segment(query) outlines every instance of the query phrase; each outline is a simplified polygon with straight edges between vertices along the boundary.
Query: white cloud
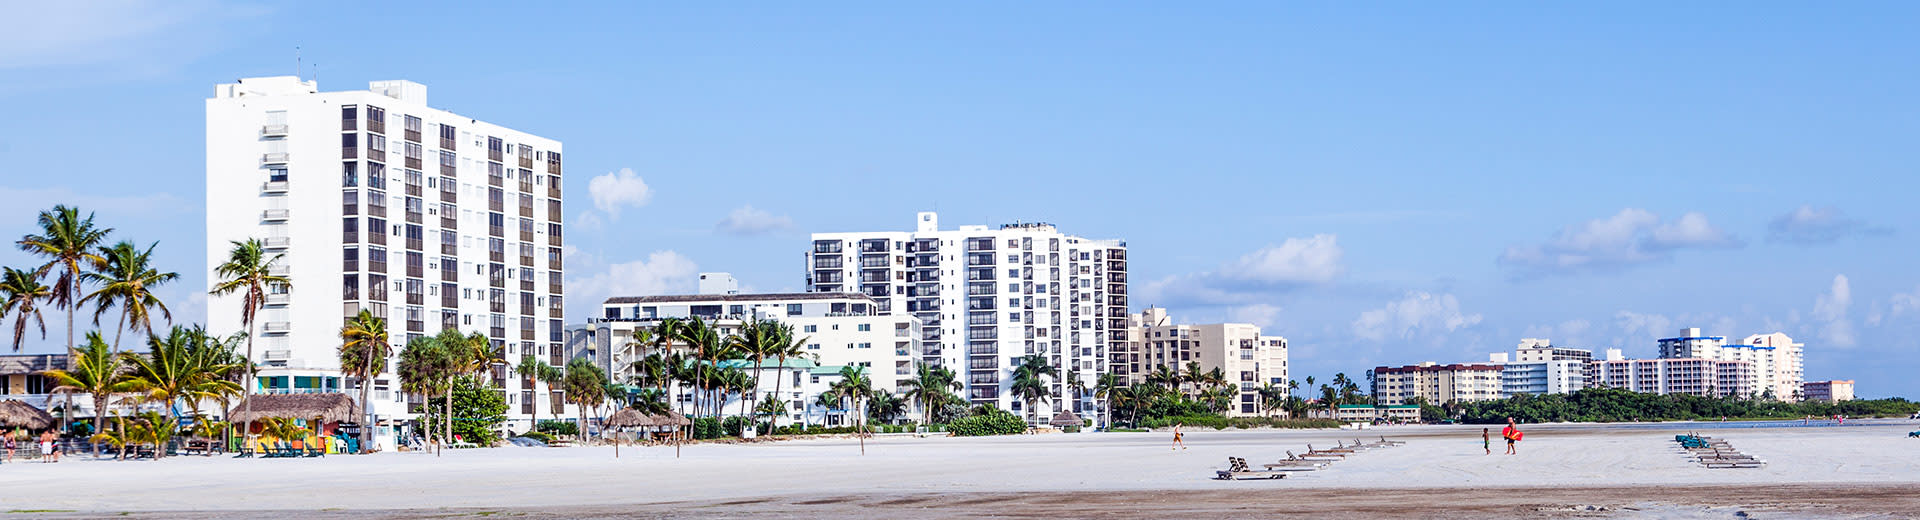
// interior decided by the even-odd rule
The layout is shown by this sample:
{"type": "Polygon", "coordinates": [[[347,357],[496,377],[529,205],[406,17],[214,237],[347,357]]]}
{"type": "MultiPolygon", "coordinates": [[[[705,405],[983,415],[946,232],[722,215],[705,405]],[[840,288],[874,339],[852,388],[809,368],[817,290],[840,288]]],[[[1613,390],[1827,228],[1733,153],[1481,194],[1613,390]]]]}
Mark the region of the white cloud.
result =
{"type": "Polygon", "coordinates": [[[1270,245],[1223,263],[1216,270],[1169,276],[1137,285],[1136,299],[1148,304],[1251,304],[1277,293],[1306,286],[1330,283],[1344,273],[1343,251],[1333,234],[1320,234],[1306,239],[1290,238],[1278,245],[1270,245]]]}
{"type": "Polygon", "coordinates": [[[1897,318],[1911,313],[1920,312],[1920,287],[1917,287],[1913,293],[1896,293],[1890,297],[1888,308],[1884,315],[1889,318],[1897,318]]]}
{"type": "Polygon", "coordinates": [[[84,65],[123,60],[143,52],[132,43],[148,40],[209,11],[209,2],[174,2],[127,0],[102,0],[79,2],[26,2],[8,6],[9,16],[20,23],[8,24],[7,30],[0,32],[0,69],[51,66],[84,65]]]}
{"type": "Polygon", "coordinates": [[[1663,223],[1656,214],[1637,208],[1627,208],[1614,215],[1563,228],[1553,239],[1543,244],[1508,247],[1499,258],[1499,263],[1518,275],[1527,276],[1613,271],[1640,264],[1670,259],[1673,251],[1683,249],[1721,249],[1742,247],[1744,242],[1712,224],[1701,213],[1687,213],[1673,221],[1663,223]]]}
{"type": "Polygon", "coordinates": [[[1456,297],[1451,294],[1436,295],[1422,291],[1409,291],[1402,299],[1390,302],[1381,308],[1362,312],[1351,324],[1352,333],[1361,338],[1377,342],[1389,339],[1408,339],[1422,333],[1431,334],[1445,333],[1476,325],[1483,320],[1482,315],[1463,313],[1456,297]]]}
{"type": "Polygon", "coordinates": [[[1342,262],[1344,251],[1337,243],[1337,236],[1330,234],[1318,234],[1308,239],[1289,238],[1277,246],[1268,246],[1243,256],[1223,267],[1219,275],[1229,278],[1270,283],[1324,283],[1332,280],[1343,272],[1342,262]]]}
{"type": "Polygon", "coordinates": [[[567,225],[577,231],[597,231],[604,228],[605,222],[596,211],[587,210],[580,213],[567,225]]]}
{"type": "Polygon", "coordinates": [[[618,171],[594,177],[589,181],[588,188],[594,207],[606,213],[612,218],[617,220],[622,207],[641,207],[650,202],[652,191],[642,178],[628,168],[623,168],[618,171]]]}
{"type": "Polygon", "coordinates": [[[1227,321],[1237,323],[1249,323],[1260,327],[1264,329],[1273,327],[1282,309],[1278,306],[1269,304],[1254,304],[1244,306],[1234,307],[1227,312],[1227,321]]]}
{"type": "Polygon", "coordinates": [[[788,230],[794,227],[792,219],[784,215],[774,215],[766,211],[755,208],[750,205],[745,205],[735,209],[725,218],[716,225],[716,229],[725,233],[739,235],[756,235],[788,230]]]}
{"type": "Polygon", "coordinates": [[[1651,343],[1651,340],[1673,336],[1675,329],[1673,320],[1664,315],[1621,310],[1614,314],[1615,325],[1624,335],[1629,336],[1627,341],[1631,344],[1651,343]]]}
{"type": "Polygon", "coordinates": [[[640,296],[691,293],[696,287],[697,265],[690,259],[672,250],[652,252],[645,260],[611,264],[587,277],[568,279],[570,308],[596,308],[609,296],[640,296]]]}
{"type": "Polygon", "coordinates": [[[1844,347],[1854,346],[1856,340],[1852,324],[1848,316],[1849,309],[1852,303],[1849,279],[1842,273],[1834,278],[1829,292],[1817,296],[1812,314],[1815,320],[1822,322],[1821,337],[1833,346],[1844,347]]]}
{"type": "Polygon", "coordinates": [[[1890,230],[1871,226],[1862,221],[1845,217],[1837,208],[1829,207],[1816,208],[1804,205],[1799,208],[1774,218],[1768,225],[1768,241],[1773,242],[1806,245],[1829,244],[1850,236],[1858,236],[1888,234],[1890,230]]]}

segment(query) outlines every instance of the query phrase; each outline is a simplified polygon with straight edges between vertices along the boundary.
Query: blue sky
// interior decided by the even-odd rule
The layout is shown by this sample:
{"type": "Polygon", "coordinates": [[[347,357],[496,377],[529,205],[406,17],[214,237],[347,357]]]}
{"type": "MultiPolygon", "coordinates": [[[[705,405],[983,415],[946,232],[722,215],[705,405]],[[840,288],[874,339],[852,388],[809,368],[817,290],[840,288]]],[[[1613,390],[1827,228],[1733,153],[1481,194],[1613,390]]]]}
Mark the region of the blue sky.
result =
{"type": "MultiPolygon", "coordinates": [[[[503,7],[127,1],[15,6],[35,26],[0,31],[0,149],[11,161],[0,181],[0,231],[26,233],[34,211],[61,200],[94,209],[126,238],[160,242],[161,262],[184,280],[163,294],[182,315],[203,315],[203,199],[203,102],[217,82],[295,71],[295,47],[324,90],[364,89],[367,80],[410,79],[428,85],[435,106],[564,141],[568,160],[571,315],[584,317],[596,295],[691,290],[693,271],[731,271],[753,290],[799,290],[805,232],[910,228],[913,211],[937,209],[946,225],[1045,220],[1082,236],[1129,241],[1136,305],[1166,305],[1182,321],[1250,320],[1291,338],[1296,377],[1423,361],[1474,361],[1528,337],[1652,358],[1653,340],[1694,325],[1721,336],[1783,331],[1806,343],[1809,379],[1857,379],[1863,396],[1918,395],[1920,297],[1910,144],[1920,123],[1911,4],[1859,3],[1813,8],[1785,3],[1613,3],[1597,6],[1389,3],[1364,6],[1226,2],[1201,10],[1149,5],[979,3],[947,8],[887,4],[786,5],[747,9],[615,4],[553,12],[503,7]]],[[[29,262],[10,250],[0,264],[29,262]]]]}

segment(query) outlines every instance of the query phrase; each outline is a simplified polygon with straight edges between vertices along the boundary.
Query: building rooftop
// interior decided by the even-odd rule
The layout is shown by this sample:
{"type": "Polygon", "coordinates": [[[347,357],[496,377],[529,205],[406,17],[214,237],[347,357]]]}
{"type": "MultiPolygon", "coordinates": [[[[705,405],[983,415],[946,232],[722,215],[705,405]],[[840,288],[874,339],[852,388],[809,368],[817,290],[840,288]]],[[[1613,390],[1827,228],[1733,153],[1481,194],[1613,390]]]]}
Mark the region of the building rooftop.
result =
{"type": "Polygon", "coordinates": [[[618,296],[608,298],[603,304],[679,303],[714,301],[739,302],[794,300],[814,300],[851,299],[873,301],[872,298],[862,293],[853,292],[807,293],[797,293],[726,294],[700,294],[644,296],[618,296]]]}

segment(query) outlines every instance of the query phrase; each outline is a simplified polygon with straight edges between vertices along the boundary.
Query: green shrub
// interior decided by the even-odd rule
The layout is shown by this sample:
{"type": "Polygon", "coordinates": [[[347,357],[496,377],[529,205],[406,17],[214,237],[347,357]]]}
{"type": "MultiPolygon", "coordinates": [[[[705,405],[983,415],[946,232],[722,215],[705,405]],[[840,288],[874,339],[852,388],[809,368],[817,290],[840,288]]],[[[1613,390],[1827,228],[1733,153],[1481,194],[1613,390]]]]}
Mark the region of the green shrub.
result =
{"type": "Polygon", "coordinates": [[[948,425],[948,430],[957,436],[977,436],[1019,434],[1027,431],[1027,425],[1022,419],[1007,412],[996,410],[992,413],[961,418],[948,425]]]}
{"type": "Polygon", "coordinates": [[[692,425],[694,439],[710,439],[722,437],[725,433],[723,426],[719,421],[711,417],[695,418],[692,425]]]}
{"type": "Polygon", "coordinates": [[[1142,428],[1110,428],[1106,431],[1112,432],[1135,433],[1142,433],[1150,431],[1142,428]]]}
{"type": "Polygon", "coordinates": [[[1329,419],[1287,419],[1272,417],[1229,417],[1207,414],[1209,415],[1186,415],[1143,419],[1141,425],[1146,428],[1164,428],[1179,424],[1192,428],[1204,428],[1219,429],[1236,428],[1241,429],[1261,427],[1297,429],[1316,428],[1338,428],[1344,423],[1329,419]]]}
{"type": "Polygon", "coordinates": [[[578,435],[578,428],[577,424],[570,422],[555,420],[542,420],[537,423],[536,431],[547,433],[553,435],[578,435]]]}
{"type": "Polygon", "coordinates": [[[553,436],[537,431],[535,432],[528,432],[519,436],[522,437],[537,440],[544,443],[549,443],[553,442],[553,436]]]}

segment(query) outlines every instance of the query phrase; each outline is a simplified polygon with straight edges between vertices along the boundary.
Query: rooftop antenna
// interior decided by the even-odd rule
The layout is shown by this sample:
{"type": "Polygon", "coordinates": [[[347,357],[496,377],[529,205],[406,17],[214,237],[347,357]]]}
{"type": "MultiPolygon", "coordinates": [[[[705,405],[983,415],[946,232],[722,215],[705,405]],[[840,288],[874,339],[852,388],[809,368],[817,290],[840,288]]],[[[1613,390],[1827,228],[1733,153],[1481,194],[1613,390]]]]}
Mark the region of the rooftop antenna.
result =
{"type": "Polygon", "coordinates": [[[297,79],[301,77],[303,73],[303,67],[300,47],[296,45],[296,77],[297,79]]]}

